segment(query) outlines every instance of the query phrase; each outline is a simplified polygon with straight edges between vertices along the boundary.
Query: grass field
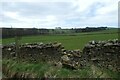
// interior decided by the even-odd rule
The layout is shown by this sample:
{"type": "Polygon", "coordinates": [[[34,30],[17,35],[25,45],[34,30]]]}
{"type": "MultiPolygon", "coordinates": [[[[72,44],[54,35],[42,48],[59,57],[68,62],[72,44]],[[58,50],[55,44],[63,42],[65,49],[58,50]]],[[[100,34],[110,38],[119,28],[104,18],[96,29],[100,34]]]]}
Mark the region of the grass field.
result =
{"type": "MultiPolygon", "coordinates": [[[[45,43],[54,42],[56,41],[62,43],[62,44],[65,48],[66,49],[71,49],[69,50],[78,49],[83,49],[84,45],[88,43],[89,41],[93,40],[97,41],[101,40],[105,40],[114,39],[118,38],[118,34],[117,31],[119,30],[115,29],[110,29],[108,30],[107,30],[96,32],[79,33],[70,34],[56,35],[46,35],[42,36],[44,35],[36,36],[25,36],[25,37],[23,36],[21,40],[21,43],[30,43],[41,42],[45,43]]],[[[3,39],[2,42],[4,44],[8,44],[14,42],[14,38],[6,38],[8,39],[3,39]]]]}

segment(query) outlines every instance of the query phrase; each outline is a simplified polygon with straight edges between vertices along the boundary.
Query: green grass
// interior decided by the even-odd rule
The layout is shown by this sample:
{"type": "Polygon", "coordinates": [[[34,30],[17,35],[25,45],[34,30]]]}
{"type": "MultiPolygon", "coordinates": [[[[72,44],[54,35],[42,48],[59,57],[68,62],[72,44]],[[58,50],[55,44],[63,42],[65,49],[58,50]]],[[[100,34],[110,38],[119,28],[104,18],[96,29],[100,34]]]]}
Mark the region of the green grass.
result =
{"type": "MultiPolygon", "coordinates": [[[[108,30],[107,30],[96,32],[80,33],[73,34],[61,35],[48,35],[42,36],[44,35],[36,36],[28,36],[22,37],[21,43],[28,43],[43,42],[45,43],[54,42],[56,41],[62,43],[63,46],[67,49],[73,50],[74,49],[83,49],[84,45],[90,41],[93,40],[97,40],[95,41],[102,40],[106,40],[118,38],[118,34],[117,31],[119,30],[115,29],[110,30],[112,29],[108,30]],[[105,33],[110,33],[108,34],[103,34],[105,33]]],[[[6,38],[8,39],[4,39],[2,40],[3,44],[7,44],[11,43],[15,41],[14,38],[6,38]]]]}
{"type": "Polygon", "coordinates": [[[83,78],[90,77],[91,74],[90,73],[91,69],[87,67],[83,69],[77,70],[71,70],[64,68],[59,68],[50,64],[46,63],[42,63],[42,62],[36,64],[34,63],[19,62],[18,64],[18,62],[11,59],[12,60],[9,60],[3,59],[3,65],[4,65],[8,66],[6,67],[13,72],[17,72],[21,73],[19,72],[29,73],[33,73],[37,75],[39,77],[45,77],[43,76],[54,78],[52,77],[59,78],[71,78],[69,77],[74,78],[83,78]]]}
{"type": "Polygon", "coordinates": [[[99,74],[101,70],[103,73],[104,74],[100,76],[103,76],[99,78],[120,78],[119,75],[120,73],[119,72],[115,72],[107,69],[102,69],[98,68],[98,70],[94,68],[92,69],[91,67],[87,67],[77,70],[72,70],[64,68],[57,67],[52,65],[48,63],[46,63],[40,62],[36,64],[36,63],[20,62],[19,63],[15,60],[9,59],[10,60],[3,59],[3,63],[2,64],[8,67],[11,72],[27,73],[29,73],[33,74],[37,77],[42,77],[57,78],[96,78],[101,74],[99,74]],[[95,71],[95,74],[92,72],[95,71]],[[96,70],[93,70],[94,69],[96,70]]]}
{"type": "Polygon", "coordinates": [[[7,66],[9,69],[10,70],[13,72],[17,72],[21,73],[19,72],[30,73],[37,73],[38,75],[43,77],[46,70],[47,71],[49,69],[50,65],[42,62],[37,64],[33,63],[20,62],[19,60],[19,62],[15,61],[8,59],[10,60],[6,59],[8,60],[4,59],[3,58],[2,64],[7,66]]]}

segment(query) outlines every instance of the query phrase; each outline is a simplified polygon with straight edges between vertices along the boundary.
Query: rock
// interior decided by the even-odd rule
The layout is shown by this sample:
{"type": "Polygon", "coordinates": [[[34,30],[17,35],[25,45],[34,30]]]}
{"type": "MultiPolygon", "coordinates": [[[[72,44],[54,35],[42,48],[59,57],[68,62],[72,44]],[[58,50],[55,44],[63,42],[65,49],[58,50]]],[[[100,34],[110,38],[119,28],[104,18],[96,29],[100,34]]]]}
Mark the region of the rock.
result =
{"type": "Polygon", "coordinates": [[[8,51],[11,51],[13,49],[9,48],[8,47],[8,51]]]}
{"type": "Polygon", "coordinates": [[[60,61],[56,63],[56,67],[61,68],[62,68],[62,63],[60,61]]]}
{"type": "Polygon", "coordinates": [[[63,62],[68,62],[70,60],[67,55],[63,55],[61,58],[63,62]]]}

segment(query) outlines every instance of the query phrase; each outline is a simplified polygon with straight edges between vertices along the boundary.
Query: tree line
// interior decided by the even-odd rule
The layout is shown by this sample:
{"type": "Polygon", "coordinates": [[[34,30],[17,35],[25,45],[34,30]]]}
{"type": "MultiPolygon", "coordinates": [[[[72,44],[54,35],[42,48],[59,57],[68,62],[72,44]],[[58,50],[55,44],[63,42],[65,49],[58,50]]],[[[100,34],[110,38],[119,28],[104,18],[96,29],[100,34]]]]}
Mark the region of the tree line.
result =
{"type": "Polygon", "coordinates": [[[98,28],[92,27],[88,27],[84,28],[78,28],[72,29],[74,28],[70,29],[60,29],[62,28],[56,29],[43,29],[29,28],[1,28],[2,30],[2,38],[7,38],[11,37],[20,36],[35,35],[45,35],[54,34],[58,34],[73,33],[88,32],[98,31],[102,30],[106,30],[108,28],[106,27],[96,27],[98,28]]]}

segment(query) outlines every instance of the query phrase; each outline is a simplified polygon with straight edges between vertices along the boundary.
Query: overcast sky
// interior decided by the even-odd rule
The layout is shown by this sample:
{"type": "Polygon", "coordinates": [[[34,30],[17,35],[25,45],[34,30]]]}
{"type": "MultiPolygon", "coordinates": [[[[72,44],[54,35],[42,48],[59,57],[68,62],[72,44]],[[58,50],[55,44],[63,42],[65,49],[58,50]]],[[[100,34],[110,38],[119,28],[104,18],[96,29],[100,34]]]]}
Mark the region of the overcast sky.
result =
{"type": "Polygon", "coordinates": [[[35,27],[36,28],[53,28],[57,27],[68,28],[81,28],[89,26],[104,26],[117,27],[118,25],[118,1],[120,0],[12,0],[8,2],[8,0],[1,0],[0,3],[1,8],[0,9],[0,27],[11,27],[31,28],[35,27]]]}

